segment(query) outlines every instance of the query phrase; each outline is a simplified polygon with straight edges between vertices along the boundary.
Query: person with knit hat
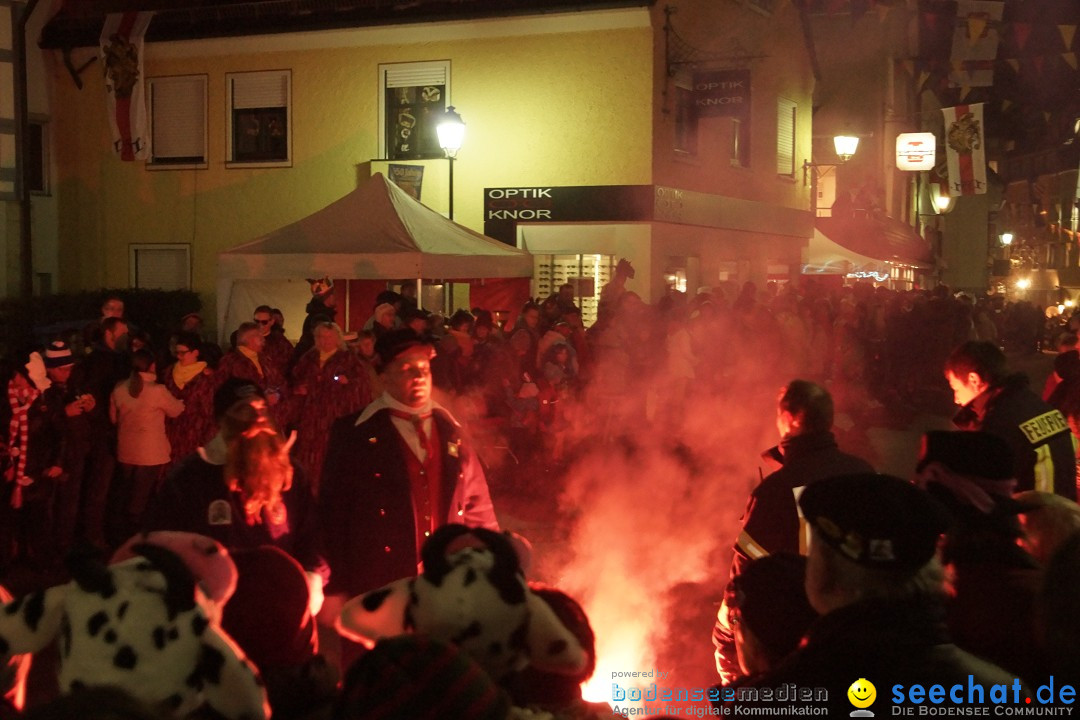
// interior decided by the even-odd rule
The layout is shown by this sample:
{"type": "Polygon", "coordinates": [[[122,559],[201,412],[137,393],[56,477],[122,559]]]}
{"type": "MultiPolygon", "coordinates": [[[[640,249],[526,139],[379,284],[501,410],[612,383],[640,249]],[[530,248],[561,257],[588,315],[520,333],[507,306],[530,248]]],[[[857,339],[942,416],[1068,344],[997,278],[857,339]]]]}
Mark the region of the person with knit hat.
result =
{"type": "Polygon", "coordinates": [[[310,717],[321,709],[328,709],[336,696],[338,674],[319,653],[315,619],[310,610],[309,586],[302,568],[297,561],[279,548],[271,545],[233,551],[231,555],[237,570],[237,587],[225,607],[221,626],[255,664],[266,684],[268,697],[275,720],[310,717]]]}
{"type": "Polygon", "coordinates": [[[1032,677],[1039,663],[1036,647],[1035,604],[1044,573],[1038,563],[1019,543],[1023,534],[1018,515],[1024,508],[1012,498],[1016,483],[1009,444],[997,436],[977,431],[929,431],[923,436],[920,458],[916,468],[916,482],[947,508],[953,518],[941,547],[941,559],[948,569],[951,598],[947,608],[950,633],[958,645],[1023,677],[1032,677]]]}
{"type": "MultiPolygon", "coordinates": [[[[805,587],[808,600],[821,617],[811,625],[799,649],[777,667],[749,683],[753,687],[776,688],[792,682],[800,687],[827,688],[829,717],[847,716],[852,709],[847,689],[861,677],[879,684],[877,714],[887,714],[885,686],[941,685],[947,688],[955,684],[1013,685],[1015,676],[956,647],[940,619],[945,598],[944,575],[936,553],[939,538],[947,530],[949,518],[942,505],[921,488],[892,476],[866,473],[825,478],[805,488],[799,499],[799,507],[811,530],[805,587]]],[[[979,704],[992,702],[987,694],[979,704]]]]}
{"type": "Polygon", "coordinates": [[[333,715],[334,720],[488,720],[506,720],[510,709],[510,700],[476,662],[454,645],[420,635],[404,635],[381,640],[345,673],[341,695],[333,715]]]}

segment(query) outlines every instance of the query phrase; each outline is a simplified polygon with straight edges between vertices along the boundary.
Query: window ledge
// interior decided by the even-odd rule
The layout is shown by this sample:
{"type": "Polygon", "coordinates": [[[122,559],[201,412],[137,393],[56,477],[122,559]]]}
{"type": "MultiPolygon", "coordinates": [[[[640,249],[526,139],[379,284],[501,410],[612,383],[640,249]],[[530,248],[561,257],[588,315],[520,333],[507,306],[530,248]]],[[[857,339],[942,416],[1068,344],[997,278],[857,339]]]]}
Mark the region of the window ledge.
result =
{"type": "Polygon", "coordinates": [[[145,168],[150,171],[163,171],[186,170],[190,169],[201,170],[208,169],[209,165],[206,161],[196,163],[159,163],[145,162],[145,168]]]}
{"type": "Polygon", "coordinates": [[[273,168],[291,168],[293,164],[291,160],[286,161],[244,162],[228,161],[224,164],[227,169],[250,169],[273,168]]]}

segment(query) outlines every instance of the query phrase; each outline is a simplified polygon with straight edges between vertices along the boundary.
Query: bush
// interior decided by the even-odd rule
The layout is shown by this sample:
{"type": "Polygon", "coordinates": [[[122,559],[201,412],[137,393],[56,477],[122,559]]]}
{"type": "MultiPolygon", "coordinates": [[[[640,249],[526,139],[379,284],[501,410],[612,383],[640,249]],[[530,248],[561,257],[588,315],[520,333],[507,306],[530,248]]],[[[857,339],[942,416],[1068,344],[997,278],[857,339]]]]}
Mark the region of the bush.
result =
{"type": "Polygon", "coordinates": [[[163,347],[183,316],[201,310],[201,302],[195,292],[186,290],[169,291],[130,288],[112,290],[108,289],[30,298],[7,298],[0,301],[0,353],[6,355],[42,345],[58,337],[80,341],[83,329],[100,318],[102,304],[107,297],[114,296],[121,298],[125,304],[125,314],[128,320],[149,336],[155,348],[163,347]]]}

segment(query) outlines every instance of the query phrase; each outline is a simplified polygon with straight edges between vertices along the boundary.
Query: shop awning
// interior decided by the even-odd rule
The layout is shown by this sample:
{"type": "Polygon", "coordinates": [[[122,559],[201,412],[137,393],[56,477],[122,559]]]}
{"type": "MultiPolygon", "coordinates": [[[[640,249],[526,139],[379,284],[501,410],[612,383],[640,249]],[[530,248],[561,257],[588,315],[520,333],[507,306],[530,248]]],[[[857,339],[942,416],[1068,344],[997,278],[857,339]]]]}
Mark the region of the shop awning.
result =
{"type": "Polygon", "coordinates": [[[867,272],[888,274],[888,268],[885,262],[853,251],[833,241],[817,228],[805,249],[801,272],[806,275],[818,274],[837,275],[844,275],[855,272],[867,272]]]}
{"type": "Polygon", "coordinates": [[[932,249],[929,242],[918,234],[911,226],[887,216],[869,214],[849,215],[815,218],[815,225],[827,238],[850,251],[875,260],[914,265],[931,265],[933,261],[932,249]]]}

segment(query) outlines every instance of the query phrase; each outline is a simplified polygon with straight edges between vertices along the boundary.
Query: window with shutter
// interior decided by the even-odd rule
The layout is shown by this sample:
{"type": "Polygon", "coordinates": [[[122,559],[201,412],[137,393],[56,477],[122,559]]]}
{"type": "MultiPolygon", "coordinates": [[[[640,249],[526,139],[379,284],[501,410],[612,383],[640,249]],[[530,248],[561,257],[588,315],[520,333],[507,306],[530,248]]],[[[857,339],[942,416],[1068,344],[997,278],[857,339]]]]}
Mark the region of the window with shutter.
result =
{"type": "Polygon", "coordinates": [[[190,244],[185,244],[130,244],[129,271],[130,286],[139,288],[170,290],[185,290],[191,288],[190,244]]]}
{"type": "Polygon", "coordinates": [[[148,97],[150,124],[151,151],[147,166],[156,169],[207,167],[207,120],[207,75],[149,78],[148,83],[148,97]]]}
{"type": "Polygon", "coordinates": [[[795,102],[782,98],[777,99],[777,174],[780,175],[793,177],[795,172],[795,134],[797,106],[795,102]]]}
{"type": "Polygon", "coordinates": [[[281,167],[291,165],[291,70],[227,74],[228,132],[227,167],[254,165],[281,167]]]}
{"type": "Polygon", "coordinates": [[[383,65],[379,65],[380,91],[379,105],[380,153],[383,158],[395,160],[406,159],[439,158],[445,156],[439,145],[436,127],[447,107],[450,87],[450,61],[432,61],[383,65]]]}

